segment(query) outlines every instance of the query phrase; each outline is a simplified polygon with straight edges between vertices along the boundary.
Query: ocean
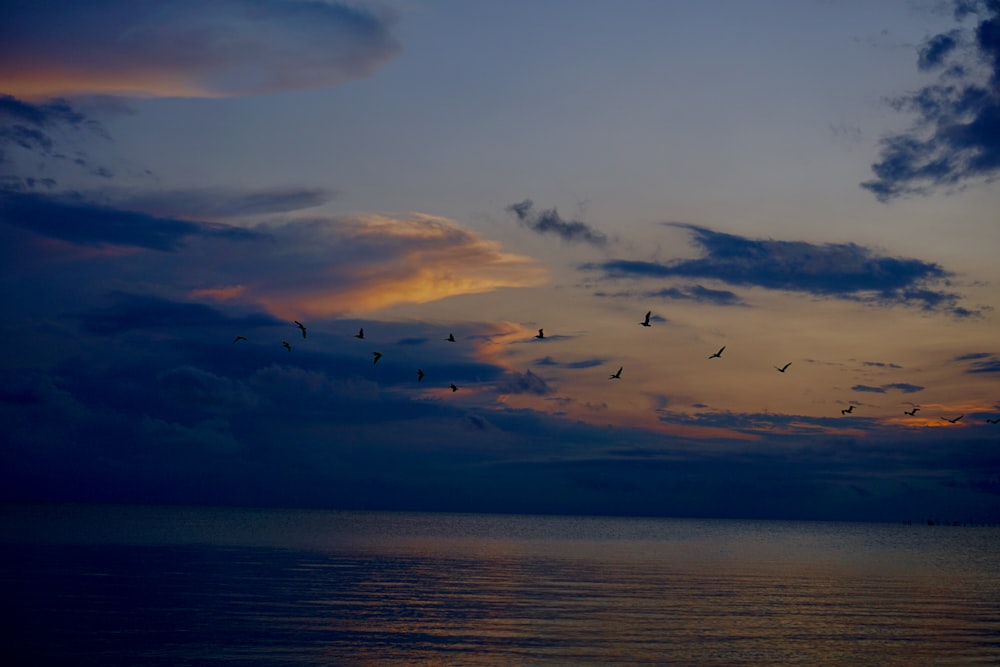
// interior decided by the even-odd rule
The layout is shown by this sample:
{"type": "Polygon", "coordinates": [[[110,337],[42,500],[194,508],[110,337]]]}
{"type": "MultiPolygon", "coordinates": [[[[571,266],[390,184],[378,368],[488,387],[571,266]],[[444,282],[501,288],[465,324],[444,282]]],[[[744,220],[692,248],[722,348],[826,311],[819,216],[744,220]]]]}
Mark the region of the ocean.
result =
{"type": "Polygon", "coordinates": [[[1000,665],[1000,527],[814,522],[573,517],[127,506],[5,505],[0,510],[0,571],[5,609],[2,634],[4,665],[907,665],[1000,665]]]}

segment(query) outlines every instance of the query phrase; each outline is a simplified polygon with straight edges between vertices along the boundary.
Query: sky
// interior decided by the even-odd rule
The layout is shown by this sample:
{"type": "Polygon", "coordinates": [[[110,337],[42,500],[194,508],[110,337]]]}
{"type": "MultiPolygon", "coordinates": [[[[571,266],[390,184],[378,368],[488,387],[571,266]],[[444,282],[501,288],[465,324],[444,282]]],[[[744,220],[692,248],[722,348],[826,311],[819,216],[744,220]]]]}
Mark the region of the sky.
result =
{"type": "Polygon", "coordinates": [[[1000,3],[995,0],[779,1],[466,1],[182,0],[30,0],[0,6],[0,334],[7,352],[0,361],[0,499],[21,502],[92,502],[795,519],[1000,521],[1000,296],[1000,3]]]}

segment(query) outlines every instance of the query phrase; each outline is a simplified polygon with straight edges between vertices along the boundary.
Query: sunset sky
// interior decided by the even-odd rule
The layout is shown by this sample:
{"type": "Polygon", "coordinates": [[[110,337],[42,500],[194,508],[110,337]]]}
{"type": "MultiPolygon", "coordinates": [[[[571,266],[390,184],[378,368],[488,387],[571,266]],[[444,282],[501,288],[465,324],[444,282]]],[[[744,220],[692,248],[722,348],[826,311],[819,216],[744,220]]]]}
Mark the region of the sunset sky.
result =
{"type": "Polygon", "coordinates": [[[1000,520],[1000,422],[1000,282],[1000,2],[987,0],[621,2],[564,0],[493,2],[406,0],[350,4],[312,0],[24,1],[0,6],[0,330],[6,352],[0,362],[0,499],[559,513],[893,520],[1000,520]]]}

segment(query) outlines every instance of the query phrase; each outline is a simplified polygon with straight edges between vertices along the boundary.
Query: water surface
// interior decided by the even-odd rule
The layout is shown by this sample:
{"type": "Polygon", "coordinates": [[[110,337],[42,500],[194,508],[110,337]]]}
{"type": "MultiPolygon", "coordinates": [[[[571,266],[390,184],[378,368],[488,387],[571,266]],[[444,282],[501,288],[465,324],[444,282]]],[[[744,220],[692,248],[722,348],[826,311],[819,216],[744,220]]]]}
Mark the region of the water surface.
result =
{"type": "Polygon", "coordinates": [[[727,521],[89,506],[5,506],[0,515],[0,564],[7,617],[4,642],[24,663],[113,664],[494,665],[667,664],[689,665],[1000,664],[1000,528],[842,523],[727,521]]]}

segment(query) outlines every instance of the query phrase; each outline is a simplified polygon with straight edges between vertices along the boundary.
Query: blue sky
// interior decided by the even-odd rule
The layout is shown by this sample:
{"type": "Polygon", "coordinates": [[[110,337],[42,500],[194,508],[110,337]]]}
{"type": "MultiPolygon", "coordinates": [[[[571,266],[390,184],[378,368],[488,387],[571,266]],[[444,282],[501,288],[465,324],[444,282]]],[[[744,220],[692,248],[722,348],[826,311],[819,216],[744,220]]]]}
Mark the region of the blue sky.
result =
{"type": "Polygon", "coordinates": [[[0,364],[3,490],[5,499],[849,519],[997,519],[1000,507],[1000,416],[997,303],[1000,191],[1000,8],[993,0],[864,2],[396,2],[347,4],[304,0],[223,0],[206,9],[191,1],[74,3],[46,0],[0,8],[0,277],[5,315],[0,330],[10,352],[0,364]]]}

